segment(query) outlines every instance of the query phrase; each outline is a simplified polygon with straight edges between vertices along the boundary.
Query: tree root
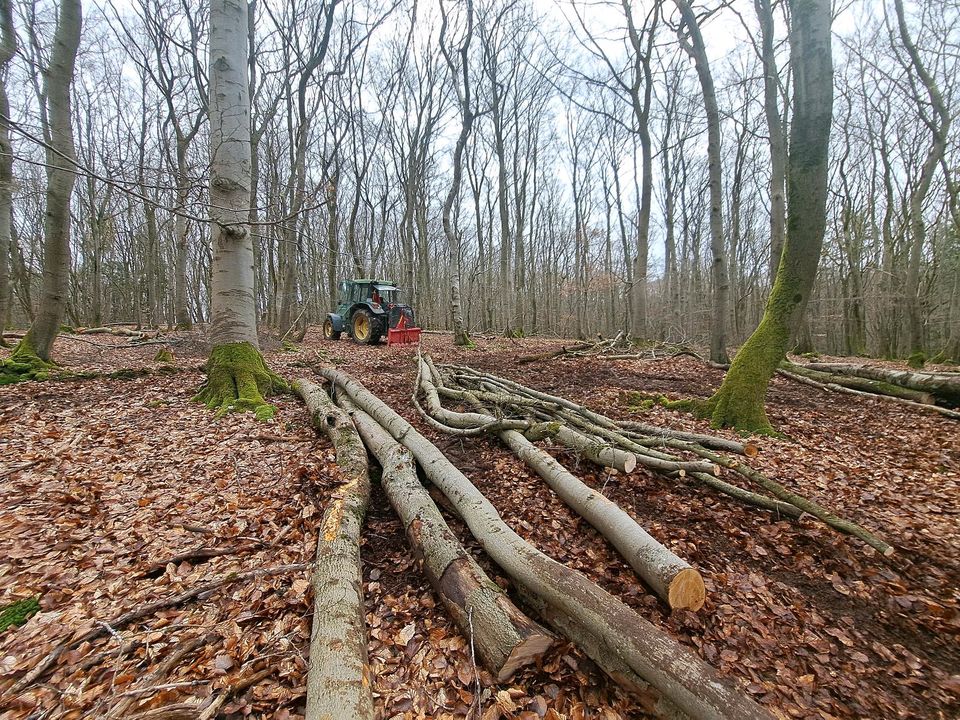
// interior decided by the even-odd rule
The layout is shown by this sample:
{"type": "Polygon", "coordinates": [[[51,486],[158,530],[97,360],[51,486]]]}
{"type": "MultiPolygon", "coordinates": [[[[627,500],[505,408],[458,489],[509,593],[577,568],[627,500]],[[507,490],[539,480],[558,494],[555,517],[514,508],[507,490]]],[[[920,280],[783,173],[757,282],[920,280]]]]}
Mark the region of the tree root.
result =
{"type": "Polygon", "coordinates": [[[243,342],[214,346],[207,363],[207,379],[203,387],[194,399],[215,410],[218,417],[231,412],[253,412],[259,421],[273,418],[276,408],[265,401],[264,397],[289,390],[288,384],[279,376],[269,370],[260,352],[250,343],[243,342]]]}

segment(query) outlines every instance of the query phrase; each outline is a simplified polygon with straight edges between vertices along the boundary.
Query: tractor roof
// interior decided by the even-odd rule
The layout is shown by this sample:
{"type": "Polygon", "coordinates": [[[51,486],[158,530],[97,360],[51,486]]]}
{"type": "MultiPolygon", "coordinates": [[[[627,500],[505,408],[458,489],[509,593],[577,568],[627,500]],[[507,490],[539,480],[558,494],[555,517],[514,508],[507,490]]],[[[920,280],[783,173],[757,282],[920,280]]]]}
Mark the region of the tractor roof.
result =
{"type": "Polygon", "coordinates": [[[360,284],[372,284],[388,286],[392,286],[394,284],[390,281],[382,280],[371,278],[356,278],[350,280],[351,283],[360,284]]]}

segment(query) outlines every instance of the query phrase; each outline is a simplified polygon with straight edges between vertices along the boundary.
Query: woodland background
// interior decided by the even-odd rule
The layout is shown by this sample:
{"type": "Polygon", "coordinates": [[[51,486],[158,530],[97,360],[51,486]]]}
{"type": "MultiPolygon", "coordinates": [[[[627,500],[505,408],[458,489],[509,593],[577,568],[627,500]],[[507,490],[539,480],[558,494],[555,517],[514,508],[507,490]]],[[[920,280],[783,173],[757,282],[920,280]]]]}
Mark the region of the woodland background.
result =
{"type": "MultiPolygon", "coordinates": [[[[629,330],[635,337],[700,342],[710,333],[714,292],[703,97],[692,62],[678,36],[674,3],[549,3],[491,0],[476,3],[476,32],[467,64],[478,117],[466,150],[463,189],[453,211],[462,254],[464,306],[468,328],[519,334],[589,335],[629,330]],[[649,173],[643,172],[643,133],[652,146],[649,173]],[[652,193],[647,219],[642,206],[645,183],[652,193]]],[[[441,15],[434,3],[289,0],[267,3],[249,3],[253,183],[249,216],[256,242],[257,297],[261,323],[285,331],[316,321],[332,307],[336,282],[347,276],[382,276],[402,285],[425,327],[449,328],[450,257],[440,218],[460,111],[442,51],[441,15]]],[[[208,180],[206,11],[203,2],[131,1],[87,6],[72,100],[80,176],[74,189],[69,324],[90,326],[113,322],[187,326],[208,320],[210,253],[205,203],[208,180]]],[[[911,322],[919,322],[926,353],[960,358],[959,134],[948,123],[946,151],[921,205],[926,235],[911,233],[911,199],[929,149],[934,114],[899,35],[892,4],[857,0],[838,6],[834,30],[835,98],[827,233],[818,279],[799,338],[801,349],[890,356],[908,354],[911,322]]],[[[771,155],[766,111],[773,101],[784,129],[790,116],[785,4],[761,1],[696,4],[712,67],[722,121],[723,257],[729,276],[728,341],[737,345],[757,326],[771,282],[771,155]],[[772,21],[771,49],[781,71],[765,89],[761,22],[772,21]]],[[[43,74],[55,22],[52,2],[18,2],[15,7],[19,51],[9,67],[8,88],[15,178],[6,311],[13,326],[31,321],[40,289],[45,182],[43,74]]],[[[952,117],[957,113],[958,9],[955,2],[906,4],[906,17],[914,42],[952,117]]]]}

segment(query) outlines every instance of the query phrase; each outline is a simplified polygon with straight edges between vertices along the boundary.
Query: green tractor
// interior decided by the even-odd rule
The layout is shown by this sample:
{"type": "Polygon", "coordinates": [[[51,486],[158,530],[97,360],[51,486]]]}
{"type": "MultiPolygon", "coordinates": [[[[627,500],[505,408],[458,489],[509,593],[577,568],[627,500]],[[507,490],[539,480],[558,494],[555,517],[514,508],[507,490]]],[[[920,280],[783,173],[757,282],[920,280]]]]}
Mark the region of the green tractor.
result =
{"type": "Polygon", "coordinates": [[[327,315],[323,325],[323,336],[329,340],[338,340],[345,330],[357,343],[375,344],[386,334],[389,345],[419,342],[421,329],[415,326],[413,310],[410,306],[400,302],[399,289],[390,282],[371,279],[353,279],[339,284],[340,297],[336,311],[327,315]]]}

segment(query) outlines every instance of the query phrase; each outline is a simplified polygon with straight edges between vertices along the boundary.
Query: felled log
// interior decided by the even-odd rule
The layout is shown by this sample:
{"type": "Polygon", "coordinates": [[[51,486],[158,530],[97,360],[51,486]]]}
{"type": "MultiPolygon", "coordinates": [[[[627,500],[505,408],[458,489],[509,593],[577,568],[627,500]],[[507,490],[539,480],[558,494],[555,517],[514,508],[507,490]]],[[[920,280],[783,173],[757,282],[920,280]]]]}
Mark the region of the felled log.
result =
{"type": "MultiPolygon", "coordinates": [[[[632,435],[628,438],[618,423],[598,413],[563,398],[537,391],[510,380],[482,373],[471,368],[459,366],[446,366],[454,370],[453,377],[494,391],[513,392],[548,402],[554,407],[553,416],[609,440],[622,448],[637,453],[640,464],[651,461],[664,464],[659,470],[669,475],[675,472],[680,475],[689,473],[702,482],[704,475],[717,475],[721,467],[732,471],[771,494],[776,500],[790,505],[817,518],[837,531],[856,536],[888,558],[895,550],[890,544],[859,525],[839,516],[814,501],[795,493],[743,463],[721,456],[699,444],[665,436],[643,438],[632,435]],[[659,445],[692,453],[707,461],[705,471],[685,461],[680,469],[681,462],[669,454],[652,449],[659,445]],[[671,466],[677,469],[671,471],[666,468],[671,466]]],[[[744,492],[724,482],[705,483],[740,500],[771,510],[778,507],[771,498],[744,492]]],[[[949,413],[954,412],[931,405],[926,407],[949,413]]],[[[909,402],[896,398],[887,398],[897,402],[909,402]]],[[[545,417],[550,417],[550,413],[540,413],[545,417]]]]}
{"type": "MultiPolygon", "coordinates": [[[[568,506],[585,519],[614,546],[640,577],[673,609],[699,610],[706,599],[704,584],[699,572],[652,537],[621,507],[571,474],[565,467],[519,432],[512,430],[501,430],[496,434],[516,455],[535,471],[568,506]]],[[[442,407],[429,370],[422,359],[418,384],[425,394],[427,407],[436,419],[454,427],[466,427],[478,422],[488,424],[495,418],[481,413],[461,413],[448,410],[442,407]]]]}
{"type": "Polygon", "coordinates": [[[805,376],[792,372],[781,367],[777,370],[778,374],[799,383],[808,385],[826,391],[852,395],[890,402],[908,407],[921,412],[934,413],[955,419],[960,419],[960,411],[953,410],[933,404],[921,403],[887,395],[878,395],[873,393],[842,386],[832,382],[821,382],[805,376]]]}
{"type": "Polygon", "coordinates": [[[471,639],[481,662],[500,683],[508,680],[517,669],[540,658],[553,642],[552,635],[518,609],[501,589],[491,580],[450,530],[432,499],[417,477],[413,460],[408,450],[396,441],[377,423],[341,392],[338,402],[351,416],[364,442],[383,467],[381,484],[390,503],[402,521],[409,543],[422,564],[429,581],[465,637],[471,639]]]}
{"type": "Polygon", "coordinates": [[[900,370],[865,364],[823,363],[806,363],[805,368],[837,375],[861,377],[900,386],[920,392],[927,393],[954,404],[960,405],[960,376],[923,372],[900,370]]]}
{"type": "Polygon", "coordinates": [[[359,541],[370,492],[367,453],[350,417],[330,400],[323,388],[305,379],[293,382],[293,389],[305,402],[314,427],[328,437],[334,445],[342,482],[331,494],[320,525],[314,572],[311,577],[314,601],[306,696],[306,720],[333,718],[348,720],[371,720],[375,717],[368,661],[359,541]]]}
{"type": "Polygon", "coordinates": [[[446,496],[493,561],[497,563],[531,601],[535,602],[542,618],[581,647],[615,681],[639,695],[651,712],[707,719],[771,719],[768,713],[699,658],[617,599],[580,574],[556,562],[526,542],[507,525],[484,495],[431,443],[400,416],[350,376],[333,368],[318,368],[318,372],[332,382],[400,442],[410,450],[434,485],[446,496]]]}
{"type": "Polygon", "coordinates": [[[885,395],[923,404],[934,404],[934,396],[928,392],[915,390],[887,382],[849,375],[832,374],[811,369],[805,366],[793,363],[785,362],[780,365],[789,372],[823,383],[830,383],[853,389],[878,395],[885,395]]]}
{"type": "Polygon", "coordinates": [[[755,455],[757,450],[755,446],[715,436],[692,432],[673,430],[634,421],[619,421],[618,425],[623,429],[637,432],[649,436],[660,436],[678,439],[696,443],[708,448],[745,455],[755,455]]]}
{"type": "Polygon", "coordinates": [[[575,431],[564,425],[559,425],[554,438],[560,443],[568,448],[576,451],[583,457],[600,466],[615,469],[628,474],[636,468],[637,462],[636,455],[619,449],[609,444],[575,431]]]}

